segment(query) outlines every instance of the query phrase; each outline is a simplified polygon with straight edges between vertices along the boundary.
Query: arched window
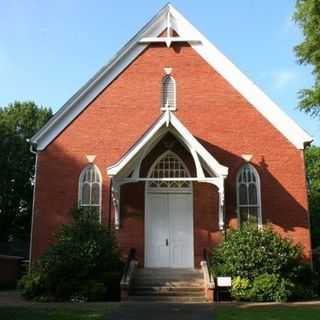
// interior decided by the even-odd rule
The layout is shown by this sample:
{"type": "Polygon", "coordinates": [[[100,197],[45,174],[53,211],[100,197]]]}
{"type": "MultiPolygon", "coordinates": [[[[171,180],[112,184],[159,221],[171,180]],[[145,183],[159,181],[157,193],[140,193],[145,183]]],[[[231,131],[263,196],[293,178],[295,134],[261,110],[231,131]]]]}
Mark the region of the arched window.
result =
{"type": "Polygon", "coordinates": [[[174,78],[170,75],[166,75],[162,80],[161,105],[161,109],[164,110],[176,110],[176,83],[174,78]]]}
{"type": "Polygon", "coordinates": [[[149,188],[191,188],[191,182],[182,179],[190,177],[189,171],[183,162],[174,152],[168,151],[161,156],[155,163],[151,168],[148,177],[156,179],[149,182],[149,188]]]}
{"type": "Polygon", "coordinates": [[[260,225],[262,224],[261,207],[260,182],[258,173],[254,167],[249,164],[245,164],[239,171],[237,177],[237,206],[238,216],[241,224],[247,221],[253,221],[260,225]]]}
{"type": "Polygon", "coordinates": [[[101,175],[99,170],[94,164],[90,164],[83,169],[80,175],[79,182],[79,197],[78,201],[79,203],[79,207],[88,207],[97,208],[100,213],[101,201],[101,175]]]}

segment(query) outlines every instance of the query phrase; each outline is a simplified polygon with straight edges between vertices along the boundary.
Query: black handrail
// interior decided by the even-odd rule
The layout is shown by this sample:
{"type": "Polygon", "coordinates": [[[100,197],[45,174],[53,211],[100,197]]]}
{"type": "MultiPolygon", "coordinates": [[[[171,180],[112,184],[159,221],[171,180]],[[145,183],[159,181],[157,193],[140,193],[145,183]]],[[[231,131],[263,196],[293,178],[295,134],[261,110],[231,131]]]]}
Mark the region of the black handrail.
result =
{"type": "Polygon", "coordinates": [[[204,248],[203,251],[203,258],[205,262],[206,260],[207,265],[210,278],[213,278],[212,267],[211,260],[209,256],[209,253],[207,248],[204,248]]]}
{"type": "Polygon", "coordinates": [[[125,264],[124,268],[123,273],[124,278],[126,279],[129,271],[130,262],[135,259],[136,253],[136,249],[134,248],[130,248],[126,263],[125,264]]]}

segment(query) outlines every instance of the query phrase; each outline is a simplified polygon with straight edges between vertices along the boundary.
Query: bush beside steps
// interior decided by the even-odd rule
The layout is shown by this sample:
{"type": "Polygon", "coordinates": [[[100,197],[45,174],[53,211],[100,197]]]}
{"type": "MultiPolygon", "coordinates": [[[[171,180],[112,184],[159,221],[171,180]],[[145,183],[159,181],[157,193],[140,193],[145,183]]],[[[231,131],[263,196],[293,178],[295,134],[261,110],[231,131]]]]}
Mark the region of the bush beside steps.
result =
{"type": "Polygon", "coordinates": [[[290,240],[282,238],[268,226],[259,229],[254,223],[245,223],[239,229],[226,232],[225,240],[214,249],[210,258],[211,271],[214,276],[232,276],[231,297],[239,301],[269,301],[284,302],[290,300],[297,300],[314,298],[318,295],[319,281],[318,275],[312,271],[310,263],[302,256],[301,248],[293,244],[290,240]]]}
{"type": "Polygon", "coordinates": [[[115,238],[112,232],[99,222],[97,211],[92,209],[74,209],[72,212],[73,219],[71,224],[62,225],[56,233],[54,237],[54,244],[37,261],[31,268],[30,272],[21,279],[19,283],[19,288],[24,298],[40,301],[70,301],[74,302],[89,301],[119,300],[120,294],[120,290],[119,286],[123,267],[115,238]]]}

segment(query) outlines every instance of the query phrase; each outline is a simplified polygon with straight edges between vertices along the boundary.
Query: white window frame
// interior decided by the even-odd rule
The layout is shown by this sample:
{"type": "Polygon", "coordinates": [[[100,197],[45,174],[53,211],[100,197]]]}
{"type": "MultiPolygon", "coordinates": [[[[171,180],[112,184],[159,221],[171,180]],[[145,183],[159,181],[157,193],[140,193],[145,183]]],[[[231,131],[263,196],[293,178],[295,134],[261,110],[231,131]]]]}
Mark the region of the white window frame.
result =
{"type": "Polygon", "coordinates": [[[176,82],[174,78],[171,74],[167,74],[162,78],[161,85],[161,110],[164,111],[168,110],[172,111],[176,111],[176,82]],[[169,95],[164,91],[166,90],[165,85],[166,80],[169,79],[172,81],[173,85],[173,90],[172,95],[173,93],[173,99],[172,99],[174,104],[173,106],[169,106],[167,105],[164,97],[169,95]]]}
{"type": "MultiPolygon", "coordinates": [[[[99,208],[98,212],[99,214],[99,222],[101,223],[102,202],[102,176],[100,171],[98,167],[94,164],[89,164],[83,168],[79,176],[78,187],[78,208],[88,208],[92,207],[99,208]],[[93,167],[97,174],[98,174],[99,180],[99,204],[90,204],[84,205],[86,204],[81,204],[82,194],[82,185],[83,187],[82,179],[87,170],[93,167]]],[[[90,193],[92,190],[92,183],[90,183],[90,193]]],[[[96,183],[98,182],[93,182],[96,183]]]]}
{"type": "Polygon", "coordinates": [[[260,177],[258,172],[254,166],[251,164],[247,163],[240,167],[238,171],[236,178],[236,189],[237,205],[236,212],[237,210],[238,224],[239,228],[241,226],[240,207],[251,207],[256,208],[257,206],[257,222],[259,227],[262,227],[263,223],[262,220],[262,216],[261,195],[261,186],[260,177]],[[239,187],[240,189],[239,177],[242,171],[245,167],[249,167],[252,173],[254,174],[256,181],[255,183],[257,192],[257,205],[240,205],[240,196],[239,187]]]}
{"type": "Polygon", "coordinates": [[[182,159],[174,152],[170,150],[168,150],[161,154],[154,162],[150,168],[147,177],[151,180],[146,182],[148,192],[155,192],[159,193],[163,192],[168,193],[168,192],[177,193],[175,192],[184,193],[182,192],[188,193],[192,192],[192,183],[189,179],[191,176],[189,171],[186,165],[182,159]],[[178,161],[182,166],[186,173],[186,177],[176,177],[170,178],[166,177],[160,178],[154,178],[153,179],[152,174],[157,165],[161,162],[162,159],[166,158],[168,154],[170,154],[178,160],[178,161]],[[150,184],[155,181],[188,181],[189,185],[189,187],[154,187],[150,186],[150,184]]]}

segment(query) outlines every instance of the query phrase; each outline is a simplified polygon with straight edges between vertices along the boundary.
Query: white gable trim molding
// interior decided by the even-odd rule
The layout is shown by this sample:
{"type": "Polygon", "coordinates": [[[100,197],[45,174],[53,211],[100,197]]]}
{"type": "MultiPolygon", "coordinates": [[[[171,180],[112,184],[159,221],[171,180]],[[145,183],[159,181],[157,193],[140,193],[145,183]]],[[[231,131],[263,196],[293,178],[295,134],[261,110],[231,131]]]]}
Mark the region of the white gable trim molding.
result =
{"type": "Polygon", "coordinates": [[[89,103],[109,85],[146,47],[151,43],[143,40],[156,37],[168,27],[168,16],[170,19],[170,27],[178,33],[181,39],[179,40],[177,36],[176,42],[184,38],[199,55],[236,89],[239,93],[298,149],[303,149],[308,144],[312,142],[313,138],[300,127],[287,115],[261,90],[250,80],[228,59],[170,4],[163,8],[113,57],[109,63],[105,66],[74,95],[61,108],[42,129],[39,130],[29,141],[40,151],[44,149],[87,107],[89,103]]]}
{"type": "MultiPolygon", "coordinates": [[[[128,151],[117,163],[107,168],[107,172],[108,176],[113,177],[119,175],[126,167],[143,149],[149,145],[148,151],[156,144],[166,132],[171,131],[181,141],[187,146],[195,162],[196,168],[200,166],[200,161],[197,155],[199,155],[209,169],[212,175],[219,177],[226,177],[228,174],[228,168],[220,164],[199,142],[173,113],[169,109],[166,112],[162,114],[156,123],[148,129],[148,130],[128,151]],[[177,131],[175,133],[170,127],[170,125],[177,131]]],[[[201,173],[201,170],[197,170],[197,174],[204,177],[201,173]]],[[[142,156],[139,163],[143,160],[143,156],[142,156]]],[[[143,155],[146,156],[145,151],[143,155]]]]}
{"type": "Polygon", "coordinates": [[[167,110],[160,117],[146,132],[122,157],[117,163],[107,168],[107,174],[112,180],[112,192],[113,204],[115,211],[115,228],[120,229],[120,191],[121,185],[128,183],[132,183],[140,181],[146,181],[163,180],[168,181],[172,180],[195,181],[213,184],[218,188],[219,208],[218,207],[219,227],[222,231],[224,227],[224,181],[228,174],[228,168],[220,164],[199,142],[182,123],[171,110],[167,110]],[[161,139],[167,132],[172,133],[186,148],[190,153],[194,161],[196,169],[196,177],[174,178],[153,178],[140,176],[140,169],[142,161],[152,149],[161,139]],[[211,177],[206,177],[204,173],[204,167],[211,177]]]}

